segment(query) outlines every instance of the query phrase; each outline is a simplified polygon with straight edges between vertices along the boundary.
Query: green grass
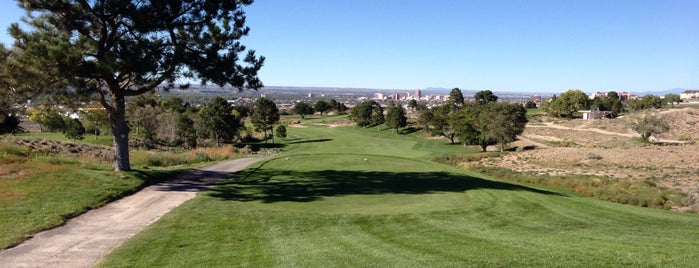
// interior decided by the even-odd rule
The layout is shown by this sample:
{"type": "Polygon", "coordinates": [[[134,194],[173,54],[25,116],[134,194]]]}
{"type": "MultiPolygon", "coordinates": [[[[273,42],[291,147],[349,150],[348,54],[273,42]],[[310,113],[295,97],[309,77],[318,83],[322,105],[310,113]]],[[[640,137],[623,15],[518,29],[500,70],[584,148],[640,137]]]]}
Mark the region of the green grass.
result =
{"type": "Polygon", "coordinates": [[[23,137],[42,139],[55,140],[63,141],[78,142],[96,145],[111,146],[113,145],[113,137],[110,135],[105,135],[97,136],[89,134],[86,134],[83,140],[75,141],[68,138],[62,133],[50,133],[46,132],[42,133],[26,133],[21,133],[16,136],[23,137]]]}
{"type": "Polygon", "coordinates": [[[112,172],[108,167],[100,167],[96,165],[86,165],[73,161],[43,157],[42,159],[26,162],[16,162],[9,166],[5,164],[0,165],[1,173],[7,173],[0,178],[0,219],[0,248],[5,248],[22,241],[29,235],[38,231],[63,224],[66,219],[90,209],[101,205],[137,188],[144,183],[145,179],[137,174],[128,174],[112,172]]]}
{"type": "Polygon", "coordinates": [[[82,159],[35,155],[28,148],[10,143],[0,142],[0,220],[0,249],[6,248],[21,242],[36,232],[62,225],[70,218],[137,190],[151,182],[174,176],[192,165],[127,172],[114,172],[108,164],[93,162],[86,162],[82,159]]]}
{"type": "Polygon", "coordinates": [[[571,267],[648,266],[691,267],[699,261],[699,216],[617,204],[482,178],[479,174],[432,162],[428,158],[465,148],[446,144],[443,140],[421,140],[414,135],[399,136],[374,129],[312,127],[291,129],[281,156],[257,164],[173,211],[128,241],[104,260],[102,267],[188,267],[250,266],[315,267],[340,266],[405,267],[522,266],[535,267],[546,266],[571,267]]]}

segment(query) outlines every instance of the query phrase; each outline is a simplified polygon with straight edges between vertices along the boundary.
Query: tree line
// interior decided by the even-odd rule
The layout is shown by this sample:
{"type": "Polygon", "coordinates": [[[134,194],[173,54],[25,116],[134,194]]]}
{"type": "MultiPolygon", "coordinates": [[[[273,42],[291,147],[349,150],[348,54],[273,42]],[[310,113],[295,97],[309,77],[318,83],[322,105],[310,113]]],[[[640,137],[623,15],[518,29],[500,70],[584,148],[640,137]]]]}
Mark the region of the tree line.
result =
{"type": "MultiPolygon", "coordinates": [[[[498,102],[498,97],[488,90],[477,92],[474,96],[474,100],[466,102],[460,89],[454,88],[450,93],[446,104],[429,108],[425,105],[414,102],[409,102],[408,107],[417,111],[417,124],[433,136],[441,136],[449,139],[451,143],[461,142],[465,145],[477,145],[485,152],[488,146],[499,145],[501,150],[505,149],[506,144],[516,140],[517,135],[523,132],[527,122],[526,110],[521,104],[498,102]]],[[[370,100],[358,104],[350,112],[349,118],[355,122],[361,127],[370,127],[384,124],[398,133],[398,129],[407,125],[406,111],[403,107],[392,102],[389,105],[385,114],[383,108],[377,102],[370,100]]]]}
{"type": "Polygon", "coordinates": [[[581,110],[606,111],[611,112],[612,116],[617,116],[622,113],[628,111],[640,111],[654,108],[657,109],[664,107],[669,104],[673,106],[682,102],[679,95],[671,93],[667,94],[662,98],[658,96],[650,94],[637,99],[622,100],[618,93],[614,91],[610,91],[603,97],[597,96],[591,100],[587,94],[578,89],[570,89],[557,96],[555,95],[547,101],[542,102],[541,108],[550,116],[565,118],[573,118],[576,113],[581,110]]]}

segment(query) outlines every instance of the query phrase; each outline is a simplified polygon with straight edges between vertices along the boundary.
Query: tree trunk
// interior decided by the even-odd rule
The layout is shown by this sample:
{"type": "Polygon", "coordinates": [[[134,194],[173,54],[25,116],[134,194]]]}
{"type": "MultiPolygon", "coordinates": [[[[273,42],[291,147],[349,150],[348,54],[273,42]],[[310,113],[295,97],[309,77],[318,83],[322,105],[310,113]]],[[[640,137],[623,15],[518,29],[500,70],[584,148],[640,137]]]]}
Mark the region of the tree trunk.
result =
{"type": "Polygon", "coordinates": [[[115,160],[114,167],[115,171],[128,171],[132,169],[130,168],[128,128],[125,117],[125,100],[123,96],[118,96],[112,95],[113,99],[112,101],[113,109],[109,113],[109,119],[114,139],[114,150],[115,154],[114,159],[115,160]]]}

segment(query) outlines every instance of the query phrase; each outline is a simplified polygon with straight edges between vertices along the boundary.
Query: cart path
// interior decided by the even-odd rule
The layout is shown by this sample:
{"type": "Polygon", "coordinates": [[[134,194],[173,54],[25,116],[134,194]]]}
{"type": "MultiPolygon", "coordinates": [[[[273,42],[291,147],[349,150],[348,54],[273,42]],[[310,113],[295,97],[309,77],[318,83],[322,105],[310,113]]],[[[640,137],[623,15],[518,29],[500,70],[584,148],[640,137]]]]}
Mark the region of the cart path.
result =
{"type": "Polygon", "coordinates": [[[35,234],[32,238],[12,248],[0,252],[0,267],[92,267],[113,250],[126,240],[160,218],[168,212],[186,201],[195,197],[197,192],[221,179],[229,177],[234,173],[243,169],[262,158],[245,158],[226,161],[211,166],[186,173],[171,181],[157,184],[147,187],[134,194],[108,204],[100,208],[90,211],[70,220],[63,226],[35,234]]]}

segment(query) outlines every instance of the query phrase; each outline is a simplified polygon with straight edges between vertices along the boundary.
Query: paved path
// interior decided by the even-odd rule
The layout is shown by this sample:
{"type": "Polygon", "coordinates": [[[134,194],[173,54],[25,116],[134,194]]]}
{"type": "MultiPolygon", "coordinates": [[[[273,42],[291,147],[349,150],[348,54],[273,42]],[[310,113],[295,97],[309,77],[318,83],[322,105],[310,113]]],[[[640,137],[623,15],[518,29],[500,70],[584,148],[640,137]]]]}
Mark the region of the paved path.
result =
{"type": "Polygon", "coordinates": [[[126,240],[160,218],[166,213],[188,200],[196,197],[196,192],[221,179],[225,178],[259,160],[261,158],[246,158],[222,162],[209,167],[187,173],[169,182],[149,186],[134,194],[111,203],[103,207],[90,211],[70,220],[63,226],[36,234],[32,238],[17,246],[0,252],[0,267],[91,267],[126,240]]]}

